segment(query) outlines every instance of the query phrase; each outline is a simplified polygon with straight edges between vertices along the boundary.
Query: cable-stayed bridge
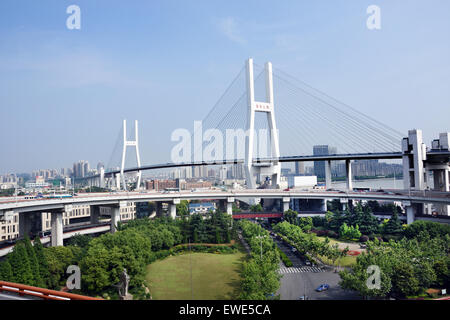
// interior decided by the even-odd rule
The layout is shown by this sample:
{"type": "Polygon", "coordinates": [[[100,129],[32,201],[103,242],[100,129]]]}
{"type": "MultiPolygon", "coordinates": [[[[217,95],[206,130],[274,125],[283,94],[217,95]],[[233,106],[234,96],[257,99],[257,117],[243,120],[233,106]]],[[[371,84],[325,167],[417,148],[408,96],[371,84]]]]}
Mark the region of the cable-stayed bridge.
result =
{"type": "MultiPolygon", "coordinates": [[[[171,159],[165,163],[125,166],[124,162],[126,146],[131,146],[137,138],[137,129],[134,138],[122,127],[104,174],[108,177],[119,178],[121,186],[125,186],[123,174],[145,170],[215,164],[245,164],[248,183],[255,187],[253,175],[266,174],[272,178],[274,187],[278,184],[280,175],[279,163],[305,161],[328,161],[370,159],[402,159],[401,144],[403,134],[343,103],[280,70],[273,69],[271,63],[261,66],[249,59],[208,114],[190,133],[190,140],[182,155],[171,159]],[[323,154],[312,151],[318,146],[327,146],[330,152],[323,154]],[[263,164],[272,168],[260,169],[263,164]]],[[[137,162],[141,161],[137,150],[137,162]]]]}
{"type": "Polygon", "coordinates": [[[358,110],[295,78],[280,70],[273,68],[271,62],[261,66],[249,59],[213,107],[202,121],[194,124],[194,130],[179,136],[181,142],[174,146],[169,161],[158,164],[140,164],[137,122],[136,120],[134,133],[127,132],[125,120],[120,131],[113,151],[105,171],[85,179],[103,187],[105,183],[117,189],[126,189],[125,176],[131,173],[137,173],[137,185],[140,186],[142,170],[150,170],[210,165],[233,164],[244,164],[248,189],[255,189],[262,176],[270,177],[273,189],[278,187],[281,174],[281,163],[317,161],[323,161],[325,165],[325,181],[328,189],[331,185],[331,161],[346,161],[347,189],[352,190],[351,171],[351,161],[356,160],[383,159],[403,159],[405,186],[421,190],[425,187],[422,174],[414,173],[411,177],[411,172],[425,165],[419,161],[424,161],[432,165],[439,163],[447,164],[449,158],[448,135],[443,134],[440,146],[428,151],[428,158],[424,149],[420,130],[412,132],[408,137],[394,129],[362,113],[358,110]],[[136,153],[136,164],[127,166],[125,161],[128,148],[133,146],[136,153]]]}

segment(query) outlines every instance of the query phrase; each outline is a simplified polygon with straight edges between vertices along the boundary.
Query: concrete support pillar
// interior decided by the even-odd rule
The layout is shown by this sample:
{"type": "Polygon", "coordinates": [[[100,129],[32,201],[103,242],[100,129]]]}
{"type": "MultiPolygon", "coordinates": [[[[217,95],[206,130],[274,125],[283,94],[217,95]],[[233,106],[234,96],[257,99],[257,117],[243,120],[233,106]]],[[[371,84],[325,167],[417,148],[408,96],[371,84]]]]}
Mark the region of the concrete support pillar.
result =
{"type": "Polygon", "coordinates": [[[348,192],[353,190],[352,181],[352,173],[351,164],[351,160],[345,160],[346,170],[346,184],[348,192]]]}
{"type": "Polygon", "coordinates": [[[326,162],[325,160],[325,179],[326,189],[330,189],[332,186],[331,187],[332,182],[331,175],[331,160],[327,160],[326,162]]]}
{"type": "Polygon", "coordinates": [[[348,206],[348,199],[340,199],[340,202],[342,206],[342,211],[343,211],[347,210],[348,206]]]}
{"type": "Polygon", "coordinates": [[[322,206],[321,211],[323,212],[327,212],[327,201],[328,200],[324,199],[322,201],[322,206]]]}
{"type": "Polygon", "coordinates": [[[235,199],[232,197],[228,197],[230,198],[227,198],[226,206],[226,210],[227,214],[231,216],[233,213],[233,206],[232,208],[235,199]]]}
{"type": "Polygon", "coordinates": [[[169,214],[172,219],[175,219],[176,217],[176,205],[180,203],[180,199],[173,199],[172,203],[169,204],[169,214]]]}
{"type": "Polygon", "coordinates": [[[51,246],[63,246],[63,213],[59,211],[55,211],[51,212],[51,246]]]}
{"type": "Polygon", "coordinates": [[[162,202],[160,201],[156,202],[155,201],[156,209],[156,215],[157,217],[161,217],[163,214],[162,206],[162,202]]]}
{"type": "Polygon", "coordinates": [[[412,224],[415,220],[415,208],[411,205],[405,207],[407,216],[407,223],[408,225],[412,224]]]}
{"type": "Polygon", "coordinates": [[[19,238],[22,238],[29,234],[31,231],[32,226],[31,221],[31,217],[29,216],[33,213],[20,212],[19,215],[19,238]]]}
{"type": "Polygon", "coordinates": [[[288,197],[284,197],[283,200],[283,213],[289,210],[290,208],[290,198],[288,197]]]}
{"type": "Polygon", "coordinates": [[[442,191],[449,192],[450,192],[450,170],[443,170],[444,177],[443,182],[444,190],[442,191]]]}
{"type": "Polygon", "coordinates": [[[120,208],[119,206],[117,207],[112,207],[111,210],[111,233],[115,233],[117,230],[118,222],[121,220],[120,215],[120,208]]]}
{"type": "Polygon", "coordinates": [[[121,175],[122,174],[118,173],[116,175],[116,189],[119,190],[121,189],[120,185],[121,185],[120,177],[121,175]]]}
{"type": "Polygon", "coordinates": [[[105,170],[102,166],[100,169],[99,186],[100,188],[104,188],[105,186],[105,170]]]}
{"type": "Polygon", "coordinates": [[[169,213],[171,218],[174,219],[176,218],[176,204],[171,203],[169,206],[169,213]]]}
{"type": "Polygon", "coordinates": [[[100,214],[100,206],[96,206],[92,205],[90,207],[90,223],[93,224],[97,224],[99,222],[100,214]]]}

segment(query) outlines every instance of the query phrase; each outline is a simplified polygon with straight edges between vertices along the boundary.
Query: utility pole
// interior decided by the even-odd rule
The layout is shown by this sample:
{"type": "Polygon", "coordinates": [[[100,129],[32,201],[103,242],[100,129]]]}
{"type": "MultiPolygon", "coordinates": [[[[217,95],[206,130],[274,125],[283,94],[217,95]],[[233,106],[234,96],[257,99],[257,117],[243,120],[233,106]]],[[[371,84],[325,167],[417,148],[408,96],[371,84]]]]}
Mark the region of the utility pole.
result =
{"type": "Polygon", "coordinates": [[[192,255],[190,241],[190,237],[188,241],[189,243],[189,247],[190,255],[189,253],[190,259],[190,274],[191,290],[191,300],[193,300],[193,291],[192,282],[193,284],[192,277],[192,255]]]}

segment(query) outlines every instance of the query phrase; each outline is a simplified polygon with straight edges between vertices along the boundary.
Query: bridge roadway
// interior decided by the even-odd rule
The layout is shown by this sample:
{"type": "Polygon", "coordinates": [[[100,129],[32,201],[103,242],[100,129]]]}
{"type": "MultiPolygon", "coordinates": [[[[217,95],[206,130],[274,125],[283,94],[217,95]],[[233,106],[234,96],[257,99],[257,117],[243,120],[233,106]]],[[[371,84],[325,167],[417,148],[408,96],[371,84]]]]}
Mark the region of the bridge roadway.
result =
{"type": "MultiPolygon", "coordinates": [[[[76,235],[83,235],[100,233],[109,232],[111,229],[110,221],[105,223],[101,223],[93,225],[87,225],[73,226],[65,227],[63,233],[63,239],[67,239],[72,237],[76,235]]],[[[4,256],[12,251],[16,243],[14,242],[8,245],[2,245],[0,248],[0,257],[4,256]]],[[[51,242],[51,235],[47,235],[45,236],[41,236],[40,239],[42,244],[46,244],[51,242]]]]}
{"type": "MultiPolygon", "coordinates": [[[[401,152],[383,152],[381,153],[369,153],[347,154],[319,155],[289,156],[284,156],[277,158],[258,158],[253,160],[254,163],[292,162],[328,161],[355,160],[386,159],[402,159],[403,153],[401,152]]],[[[194,166],[216,165],[231,164],[243,164],[245,159],[233,159],[220,161],[216,160],[210,161],[200,161],[185,163],[166,163],[140,166],[140,167],[125,168],[123,173],[160,169],[194,166]]],[[[448,162],[450,158],[450,151],[438,151],[432,150],[427,152],[427,157],[430,157],[434,159],[444,159],[448,162]]],[[[105,177],[113,176],[121,172],[120,170],[114,170],[105,172],[105,177]]],[[[99,178],[100,174],[76,179],[74,180],[82,180],[99,178]]]]}
{"type": "Polygon", "coordinates": [[[392,201],[416,203],[434,203],[450,205],[450,192],[422,191],[404,191],[398,190],[386,192],[360,192],[328,191],[320,190],[308,191],[294,190],[286,191],[275,189],[266,189],[246,190],[219,191],[211,190],[193,192],[189,191],[175,192],[166,193],[160,192],[120,192],[104,193],[80,194],[71,198],[53,199],[25,199],[20,197],[14,198],[11,197],[0,200],[0,216],[7,211],[22,212],[27,212],[61,210],[67,205],[91,205],[100,206],[117,205],[122,201],[145,202],[149,201],[164,202],[173,202],[174,199],[181,200],[202,200],[206,199],[225,200],[232,198],[244,199],[254,198],[281,199],[285,198],[292,199],[343,199],[392,201]]]}

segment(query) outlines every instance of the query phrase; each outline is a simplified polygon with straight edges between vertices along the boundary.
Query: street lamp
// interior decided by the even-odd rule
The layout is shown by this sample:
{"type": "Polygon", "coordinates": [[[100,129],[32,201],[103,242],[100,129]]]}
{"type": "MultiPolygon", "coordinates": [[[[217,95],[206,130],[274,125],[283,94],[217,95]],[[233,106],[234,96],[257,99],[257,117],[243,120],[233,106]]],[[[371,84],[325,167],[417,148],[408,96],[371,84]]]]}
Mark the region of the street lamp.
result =
{"type": "Polygon", "coordinates": [[[262,261],[262,239],[266,237],[266,235],[259,235],[261,236],[257,236],[254,238],[260,239],[260,257],[262,261]]]}

